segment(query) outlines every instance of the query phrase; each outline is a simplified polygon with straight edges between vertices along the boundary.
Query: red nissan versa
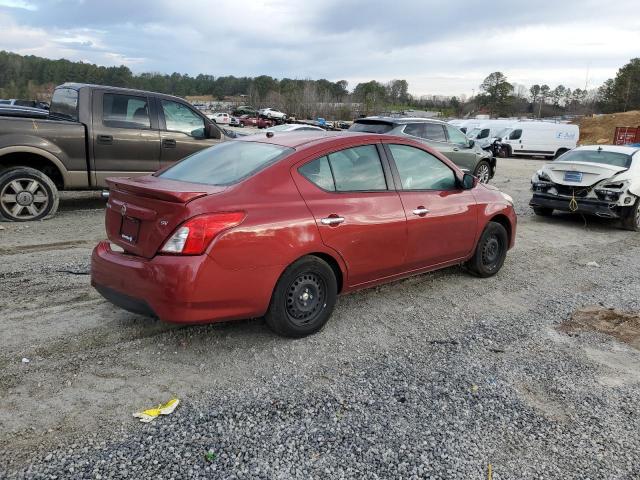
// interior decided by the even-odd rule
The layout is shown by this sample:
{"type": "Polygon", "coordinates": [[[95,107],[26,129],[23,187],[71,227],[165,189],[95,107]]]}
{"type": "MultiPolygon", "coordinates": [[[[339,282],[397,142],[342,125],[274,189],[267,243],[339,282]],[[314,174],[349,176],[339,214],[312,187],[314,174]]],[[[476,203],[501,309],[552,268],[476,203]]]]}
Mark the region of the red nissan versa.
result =
{"type": "Polygon", "coordinates": [[[92,284],[106,299],[130,311],[150,315],[169,322],[196,323],[265,316],[268,325],[279,334],[298,338],[318,331],[330,318],[337,295],[463,262],[472,273],[485,278],[499,271],[515,239],[516,217],[510,197],[464,173],[440,153],[410,138],[373,134],[305,132],[268,134],[223,143],[199,152],[156,174],[133,178],[109,178],[110,194],[106,214],[106,229],[110,240],[99,243],[92,253],[92,284]]]}

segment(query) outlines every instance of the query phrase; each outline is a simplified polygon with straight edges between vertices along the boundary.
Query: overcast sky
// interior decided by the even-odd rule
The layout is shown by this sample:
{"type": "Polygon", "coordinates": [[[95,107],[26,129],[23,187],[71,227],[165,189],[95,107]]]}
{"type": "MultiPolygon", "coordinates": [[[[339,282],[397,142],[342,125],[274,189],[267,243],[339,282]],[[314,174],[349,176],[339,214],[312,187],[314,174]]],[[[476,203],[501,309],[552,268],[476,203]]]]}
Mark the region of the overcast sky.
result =
{"type": "Polygon", "coordinates": [[[640,54],[640,17],[637,13],[638,0],[603,0],[469,1],[447,2],[443,0],[328,0],[314,1],[288,0],[179,0],[47,0],[0,0],[0,49],[52,58],[64,58],[106,65],[128,65],[135,73],[150,72],[250,76],[265,74],[277,77],[347,80],[351,89],[359,82],[374,79],[385,82],[395,78],[408,80],[411,94],[471,95],[486,75],[499,69],[512,81],[529,86],[535,83],[584,88],[588,77],[589,89],[614,76],[618,68],[640,54]]]}

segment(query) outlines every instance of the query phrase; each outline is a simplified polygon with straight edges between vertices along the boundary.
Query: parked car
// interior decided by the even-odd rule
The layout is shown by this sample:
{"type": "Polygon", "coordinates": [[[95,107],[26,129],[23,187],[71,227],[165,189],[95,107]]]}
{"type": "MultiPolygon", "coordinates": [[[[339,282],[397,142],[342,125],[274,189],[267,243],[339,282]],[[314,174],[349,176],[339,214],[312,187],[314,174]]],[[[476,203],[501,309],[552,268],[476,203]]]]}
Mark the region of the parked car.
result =
{"type": "Polygon", "coordinates": [[[12,221],[23,221],[43,219],[54,214],[58,208],[59,190],[104,189],[106,177],[143,175],[155,171],[197,151],[235,136],[222,129],[183,99],[158,93],[95,85],[68,83],[55,88],[49,115],[44,117],[40,111],[31,115],[0,116],[0,217],[12,221]]]}
{"type": "Polygon", "coordinates": [[[486,183],[495,175],[496,161],[491,152],[485,151],[470,140],[456,127],[441,121],[432,119],[399,117],[368,117],[355,120],[348,130],[353,131],[407,136],[417,139],[442,153],[459,167],[473,173],[482,183],[486,183]]]}
{"type": "Polygon", "coordinates": [[[0,99],[0,106],[9,106],[24,107],[35,108],[45,110],[49,110],[49,104],[45,102],[34,100],[9,99],[8,99],[0,99]]]}
{"type": "Polygon", "coordinates": [[[575,147],[579,138],[579,129],[577,125],[538,121],[521,121],[512,124],[510,134],[502,139],[501,145],[507,156],[542,156],[550,158],[556,158],[575,147]]]}
{"type": "Polygon", "coordinates": [[[279,111],[272,108],[264,108],[259,110],[259,115],[269,119],[273,119],[278,121],[282,121],[286,120],[287,116],[285,113],[279,111]]]}
{"type": "Polygon", "coordinates": [[[533,175],[531,182],[533,194],[530,204],[537,215],[548,216],[555,210],[591,214],[607,218],[619,218],[624,228],[635,231],[640,231],[640,149],[628,146],[583,146],[565,153],[551,163],[545,165],[533,175]]]}
{"type": "Polygon", "coordinates": [[[253,116],[258,116],[258,111],[256,108],[249,106],[240,106],[235,108],[232,112],[232,116],[240,117],[244,115],[253,116]]]}
{"type": "Polygon", "coordinates": [[[297,131],[295,132],[304,131],[319,131],[323,132],[326,130],[317,126],[302,124],[282,124],[267,128],[265,131],[280,132],[290,132],[297,131]]]}
{"type": "Polygon", "coordinates": [[[494,187],[482,185],[438,152],[411,138],[383,135],[308,132],[304,134],[254,135],[224,143],[197,153],[154,175],[129,179],[108,179],[111,191],[106,210],[107,241],[100,242],[92,253],[91,284],[108,300],[128,310],[177,323],[198,323],[264,316],[269,327],[284,336],[299,337],[316,332],[329,320],[337,295],[456,264],[464,264],[474,274],[484,278],[498,273],[515,238],[516,218],[511,198],[494,187]]]}
{"type": "Polygon", "coordinates": [[[218,124],[229,124],[232,116],[227,113],[221,112],[217,112],[206,116],[218,124]]]}
{"type": "Polygon", "coordinates": [[[255,127],[261,129],[270,127],[274,125],[274,121],[258,116],[243,115],[239,118],[239,122],[242,127],[246,126],[255,127]]]}

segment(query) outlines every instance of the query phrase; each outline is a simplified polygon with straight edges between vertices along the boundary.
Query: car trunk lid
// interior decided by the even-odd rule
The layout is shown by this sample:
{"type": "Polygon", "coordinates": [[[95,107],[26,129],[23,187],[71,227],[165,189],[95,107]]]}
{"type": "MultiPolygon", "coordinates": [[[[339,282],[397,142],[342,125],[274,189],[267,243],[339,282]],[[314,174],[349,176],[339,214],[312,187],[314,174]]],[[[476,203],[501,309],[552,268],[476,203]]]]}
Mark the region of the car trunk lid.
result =
{"type": "Polygon", "coordinates": [[[567,162],[557,161],[548,165],[549,176],[553,182],[561,185],[572,186],[591,186],[600,182],[628,169],[623,167],[599,163],[585,162],[567,162]]]}
{"type": "Polygon", "coordinates": [[[175,229],[179,225],[189,217],[188,203],[198,198],[223,192],[227,187],[191,183],[165,179],[150,175],[136,178],[111,178],[106,180],[110,190],[106,213],[106,229],[109,240],[124,249],[127,253],[148,258],[152,258],[175,229]]]}

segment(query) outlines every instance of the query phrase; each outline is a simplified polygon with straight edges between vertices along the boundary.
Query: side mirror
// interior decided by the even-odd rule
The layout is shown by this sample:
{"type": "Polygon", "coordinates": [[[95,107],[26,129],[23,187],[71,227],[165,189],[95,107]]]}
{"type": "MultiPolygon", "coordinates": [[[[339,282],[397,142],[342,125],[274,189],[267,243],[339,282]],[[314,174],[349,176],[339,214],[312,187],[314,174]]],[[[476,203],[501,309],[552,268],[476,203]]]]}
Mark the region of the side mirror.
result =
{"type": "Polygon", "coordinates": [[[464,190],[468,190],[473,188],[475,186],[476,182],[476,177],[468,173],[464,173],[462,181],[462,187],[464,190]]]}
{"type": "Polygon", "coordinates": [[[475,141],[473,140],[469,140],[468,144],[468,148],[473,148],[475,144],[475,141]]]}
{"type": "Polygon", "coordinates": [[[206,137],[208,138],[217,139],[221,139],[222,135],[222,133],[220,129],[214,124],[213,123],[209,123],[206,127],[206,137]]]}

